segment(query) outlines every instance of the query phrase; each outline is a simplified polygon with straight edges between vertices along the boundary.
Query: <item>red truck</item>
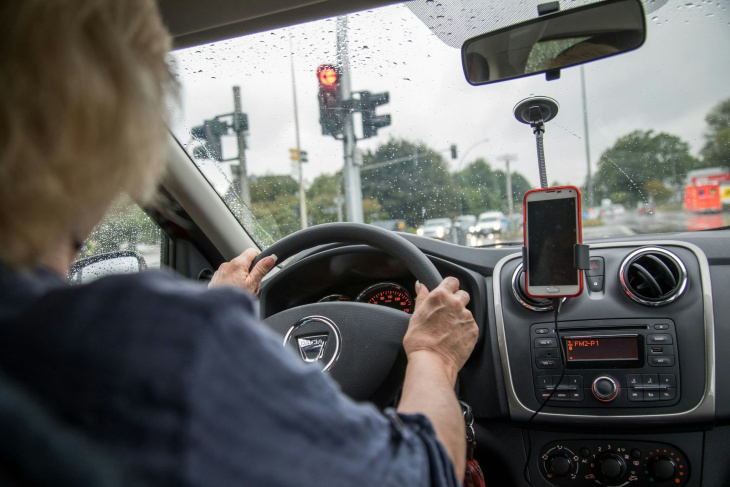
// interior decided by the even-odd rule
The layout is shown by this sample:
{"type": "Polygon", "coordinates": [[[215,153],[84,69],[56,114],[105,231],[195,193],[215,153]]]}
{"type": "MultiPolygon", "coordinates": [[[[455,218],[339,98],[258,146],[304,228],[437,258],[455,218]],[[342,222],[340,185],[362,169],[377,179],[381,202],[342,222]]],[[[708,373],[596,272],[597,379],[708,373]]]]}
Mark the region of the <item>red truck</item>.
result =
{"type": "Polygon", "coordinates": [[[723,204],[730,205],[730,171],[726,168],[709,168],[691,171],[687,175],[687,184],[685,188],[684,207],[686,212],[701,213],[720,212],[723,208],[723,204]]]}

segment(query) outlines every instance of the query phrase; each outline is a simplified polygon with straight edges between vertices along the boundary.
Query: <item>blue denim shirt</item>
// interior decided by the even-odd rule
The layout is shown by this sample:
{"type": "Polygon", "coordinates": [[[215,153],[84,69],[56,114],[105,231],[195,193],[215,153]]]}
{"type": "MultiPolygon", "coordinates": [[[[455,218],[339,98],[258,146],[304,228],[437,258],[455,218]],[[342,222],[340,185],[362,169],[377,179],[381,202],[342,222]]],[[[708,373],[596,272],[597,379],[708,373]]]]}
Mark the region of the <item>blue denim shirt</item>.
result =
{"type": "Polygon", "coordinates": [[[452,465],[427,418],[421,415],[382,414],[370,405],[354,403],[325,375],[305,366],[281,347],[280,341],[257,320],[253,298],[233,288],[210,289],[157,272],[103,278],[87,285],[71,286],[50,271],[22,272],[0,269],[0,370],[20,384],[63,421],[79,429],[126,468],[153,484],[196,486],[260,485],[265,486],[458,486],[452,465]]]}

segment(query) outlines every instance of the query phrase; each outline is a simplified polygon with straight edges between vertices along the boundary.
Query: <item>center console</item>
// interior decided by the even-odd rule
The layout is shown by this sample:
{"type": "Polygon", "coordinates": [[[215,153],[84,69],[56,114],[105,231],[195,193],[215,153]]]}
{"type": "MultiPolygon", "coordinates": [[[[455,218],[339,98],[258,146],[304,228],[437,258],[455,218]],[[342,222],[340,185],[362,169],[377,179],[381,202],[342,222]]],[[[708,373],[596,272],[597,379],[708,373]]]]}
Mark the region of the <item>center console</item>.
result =
{"type": "Polygon", "coordinates": [[[526,302],[519,288],[521,254],[510,255],[498,263],[494,271],[494,296],[497,339],[510,419],[523,424],[529,438],[527,466],[533,486],[675,486],[694,485],[702,462],[702,433],[673,433],[685,425],[709,425],[715,418],[715,364],[714,323],[709,266],[700,248],[684,242],[653,242],[649,245],[626,242],[610,244],[591,244],[590,258],[600,263],[601,280],[587,286],[582,295],[563,302],[556,323],[551,302],[526,302]],[[651,272],[644,272],[647,266],[640,258],[653,262],[661,259],[660,271],[673,262],[687,274],[676,280],[683,292],[670,299],[639,299],[630,280],[632,268],[653,285],[651,272]]]}
{"type": "Polygon", "coordinates": [[[623,407],[650,408],[670,406],[678,403],[681,396],[679,356],[676,352],[677,337],[674,321],[667,319],[630,319],[626,320],[602,320],[561,322],[557,331],[551,322],[533,324],[530,328],[532,367],[535,396],[540,403],[547,402],[554,407],[569,408],[589,407],[606,409],[623,407]]]}

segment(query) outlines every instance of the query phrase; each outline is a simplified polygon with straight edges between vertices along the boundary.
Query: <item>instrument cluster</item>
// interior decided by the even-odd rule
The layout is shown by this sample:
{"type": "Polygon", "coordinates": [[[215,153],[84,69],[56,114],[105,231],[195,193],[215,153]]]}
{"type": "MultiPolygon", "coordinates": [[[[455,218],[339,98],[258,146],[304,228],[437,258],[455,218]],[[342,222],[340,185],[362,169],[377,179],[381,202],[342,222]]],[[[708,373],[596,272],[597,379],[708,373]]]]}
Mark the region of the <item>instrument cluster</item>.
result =
{"type": "Polygon", "coordinates": [[[355,298],[342,294],[331,294],[323,297],[317,302],[351,301],[367,303],[394,308],[409,313],[413,313],[414,302],[409,292],[401,285],[389,282],[381,282],[370,286],[361,291],[355,298]]]}

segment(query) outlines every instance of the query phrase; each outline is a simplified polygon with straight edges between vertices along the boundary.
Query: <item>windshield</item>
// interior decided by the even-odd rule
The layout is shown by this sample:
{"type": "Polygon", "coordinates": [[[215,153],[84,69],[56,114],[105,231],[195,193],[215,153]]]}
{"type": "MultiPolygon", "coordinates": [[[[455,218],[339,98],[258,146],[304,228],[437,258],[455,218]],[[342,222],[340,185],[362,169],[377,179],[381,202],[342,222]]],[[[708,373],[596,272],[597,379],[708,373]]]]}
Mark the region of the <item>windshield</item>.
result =
{"type": "MultiPolygon", "coordinates": [[[[535,143],[531,128],[515,120],[513,106],[532,95],[553,97],[560,105],[558,115],[546,124],[544,147],[549,185],[574,185],[581,189],[585,240],[642,233],[704,230],[730,224],[725,208],[730,202],[730,57],[730,12],[719,2],[645,1],[647,30],[646,44],[635,51],[561,71],[559,80],[546,81],[544,74],[480,87],[469,86],[463,75],[460,50],[447,44],[449,16],[439,19],[427,10],[435,2],[420,1],[397,5],[182,50],[173,54],[182,89],[182,107],[173,123],[173,132],[256,242],[263,247],[303,227],[334,221],[401,221],[391,228],[414,233],[428,220],[470,214],[504,223],[489,239],[450,237],[468,246],[522,241],[522,197],[526,191],[540,186],[535,143]],[[326,105],[332,93],[323,84],[339,77],[344,91],[350,84],[352,106],[358,105],[352,123],[356,142],[350,146],[326,132],[341,133],[340,119],[326,105]],[[418,17],[435,19],[431,31],[418,17]]],[[[473,18],[483,22],[488,16],[510,20],[511,1],[475,2],[473,18]]],[[[485,32],[460,26],[474,36],[485,32]]]]}

